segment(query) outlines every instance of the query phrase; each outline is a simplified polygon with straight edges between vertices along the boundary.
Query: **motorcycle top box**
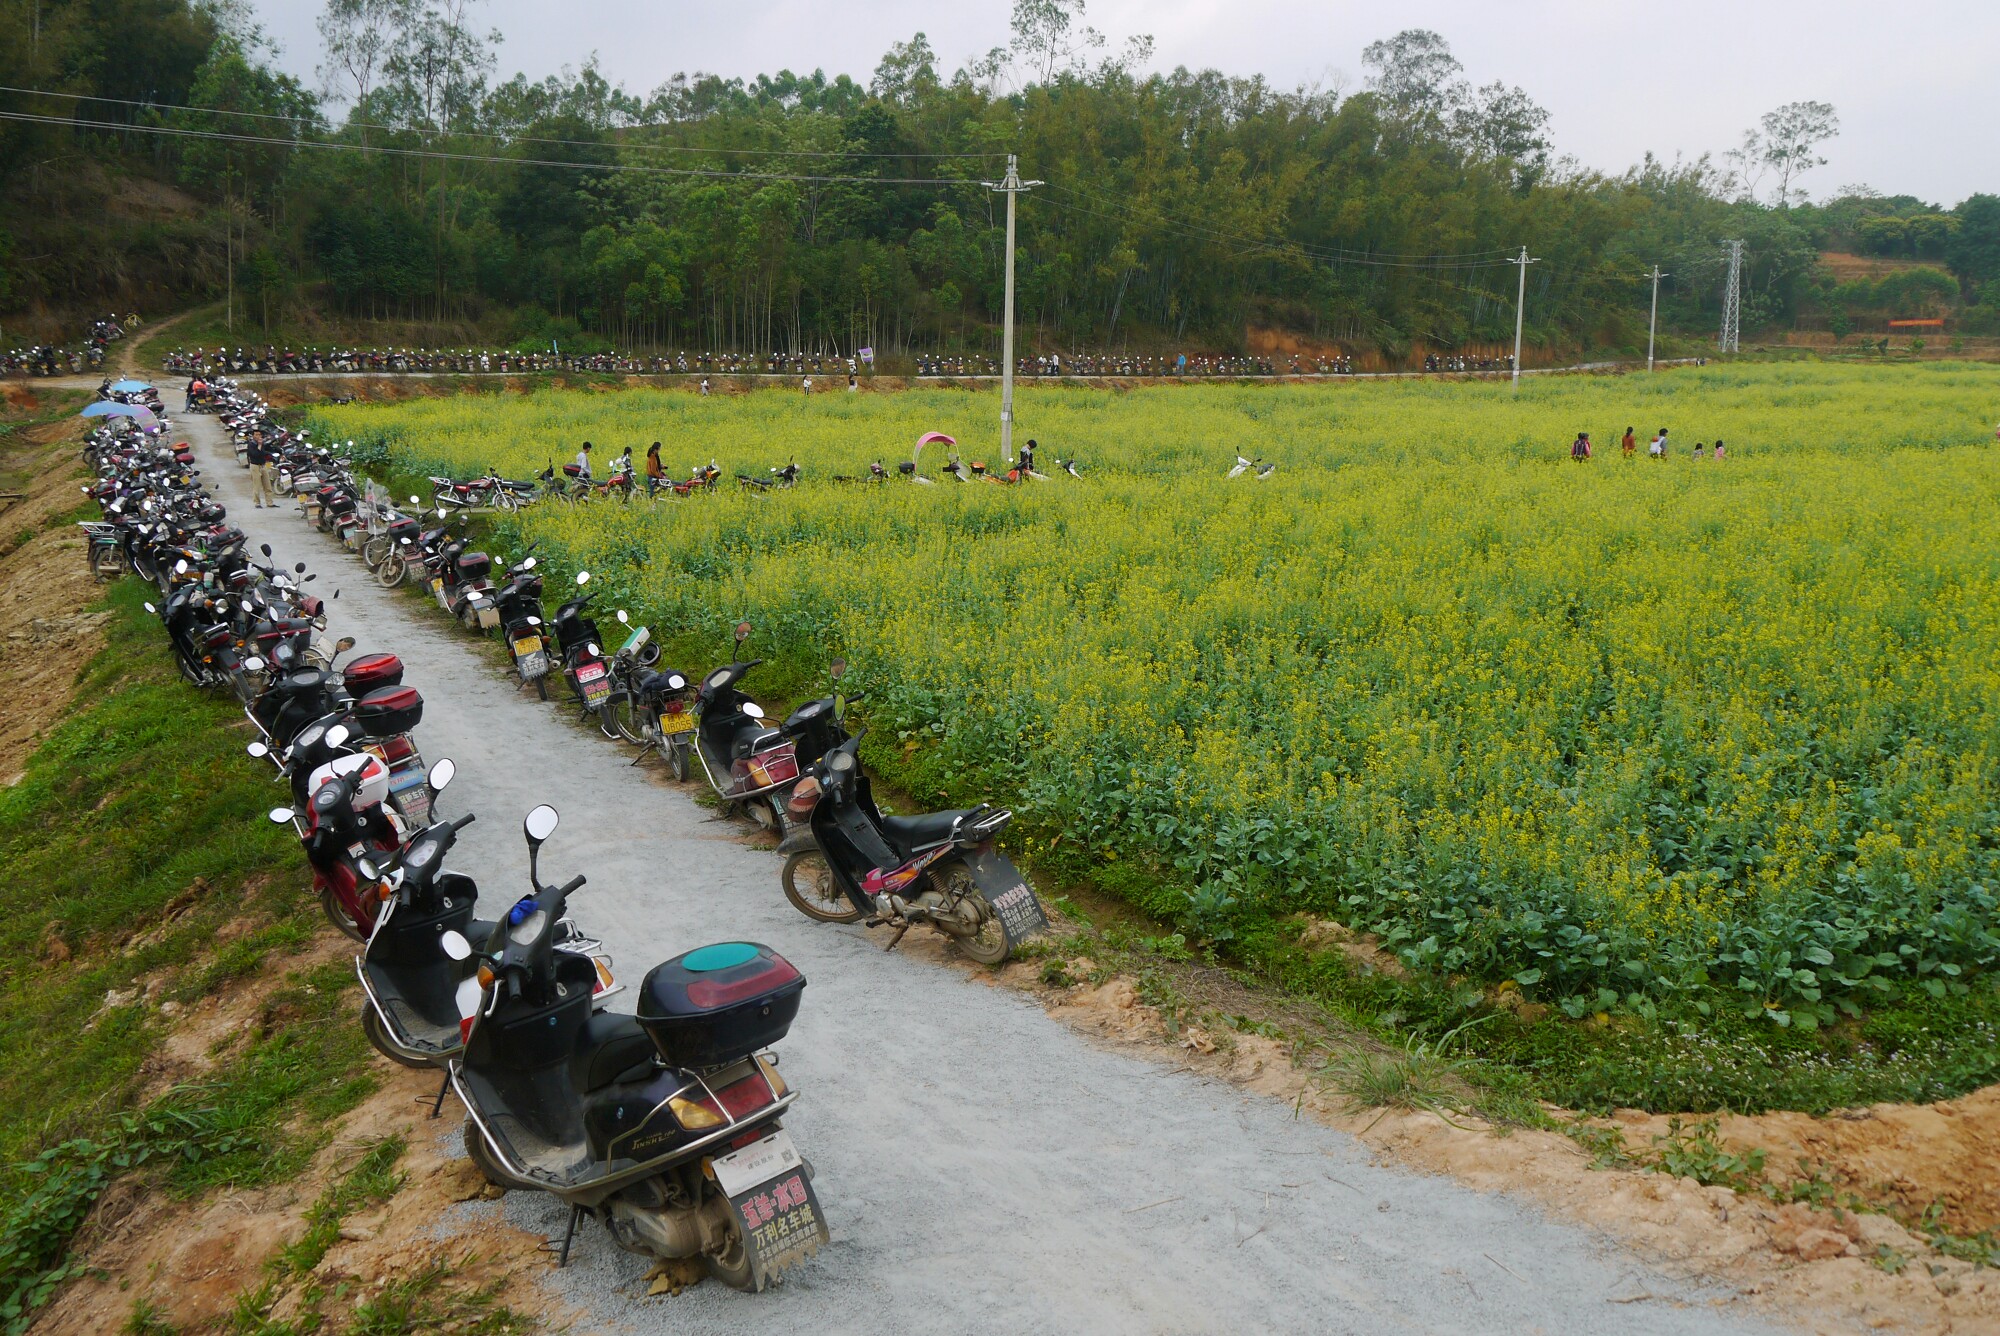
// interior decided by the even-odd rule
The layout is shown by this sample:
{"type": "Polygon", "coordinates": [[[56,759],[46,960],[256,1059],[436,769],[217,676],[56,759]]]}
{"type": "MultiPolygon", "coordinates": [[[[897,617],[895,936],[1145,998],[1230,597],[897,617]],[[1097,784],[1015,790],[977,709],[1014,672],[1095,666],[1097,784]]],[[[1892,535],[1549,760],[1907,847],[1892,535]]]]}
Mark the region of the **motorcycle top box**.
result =
{"type": "Polygon", "coordinates": [[[489,554],[478,552],[460,554],[456,561],[456,568],[461,582],[484,579],[490,574],[492,562],[489,554]]]}
{"type": "Polygon", "coordinates": [[[420,693],[413,687],[398,686],[381,689],[370,693],[357,702],[355,709],[356,718],[365,733],[371,737],[383,737],[412,731],[422,719],[423,702],[420,693]]]}
{"type": "Polygon", "coordinates": [[[799,1009],[805,978],[793,965],[767,946],[737,942],[701,947],[659,964],[646,975],[636,1004],[636,1017],[665,1061],[679,1067],[706,1068],[725,1063],[773,1045],[783,1038],[799,1009]]]}
{"type": "Polygon", "coordinates": [[[342,674],[343,682],[350,694],[360,697],[387,687],[401,686],[405,666],[397,655],[386,653],[379,653],[360,657],[349,662],[342,674]]]}

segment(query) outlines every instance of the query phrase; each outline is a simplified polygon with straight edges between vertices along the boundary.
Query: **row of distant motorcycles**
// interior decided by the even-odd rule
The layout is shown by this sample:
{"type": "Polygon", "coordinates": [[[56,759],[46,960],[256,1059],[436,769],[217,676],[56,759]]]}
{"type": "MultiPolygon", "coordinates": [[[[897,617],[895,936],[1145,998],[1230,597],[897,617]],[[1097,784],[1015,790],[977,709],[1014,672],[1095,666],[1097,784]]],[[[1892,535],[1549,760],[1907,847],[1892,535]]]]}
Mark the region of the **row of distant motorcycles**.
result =
{"type": "MultiPolygon", "coordinates": [[[[446,819],[438,808],[457,768],[448,758],[426,764],[415,741],[424,701],[390,652],[351,657],[353,639],[326,640],[328,610],[303,562],[286,569],[266,543],[253,552],[165,422],[146,429],[120,418],[96,430],[85,447],[103,520],[85,523],[91,568],[103,578],[129,572],[157,587],[159,616],[181,672],[195,687],[236,698],[260,737],[248,747],[292,792],[269,818],[297,832],[327,919],[356,943],[362,1027],[372,1045],[396,1063],[443,1073],[432,1116],[451,1094],[466,1108],[465,1151],[492,1184],[549,1193],[571,1208],[560,1258],[565,1263],[581,1217],[597,1218],[620,1247],[659,1259],[697,1259],[709,1274],[740,1290],[761,1291],[829,1239],[812,1174],[782,1122],[796,1098],[772,1050],[798,1013],[805,977],[768,945],[725,941],[682,953],[647,972],[631,1016],[605,1009],[618,984],[608,955],[567,912],[585,877],[543,884],[538,855],[559,824],[551,805],[526,814],[528,892],[503,905],[445,862],[472,814],[446,819]]],[[[522,553],[496,585],[493,562],[439,524],[390,539],[447,610],[505,636],[523,684],[559,673],[581,708],[604,728],[687,771],[690,753],[726,803],[781,833],[786,895],[814,920],[893,925],[895,940],[919,922],[945,932],[974,959],[996,963],[1046,922],[1034,893],[994,843],[1011,814],[988,807],[903,818],[881,812],[859,762],[837,659],[832,692],[772,727],[739,685],[756,660],[725,664],[696,683],[660,666],[648,632],[618,614],[624,642],[607,653],[583,589],[545,620],[533,553],[522,553]]],[[[344,465],[307,441],[283,441],[318,470],[314,485],[294,487],[307,518],[357,549],[368,538],[344,465]]],[[[252,416],[252,397],[232,389],[224,416],[252,416]]]]}

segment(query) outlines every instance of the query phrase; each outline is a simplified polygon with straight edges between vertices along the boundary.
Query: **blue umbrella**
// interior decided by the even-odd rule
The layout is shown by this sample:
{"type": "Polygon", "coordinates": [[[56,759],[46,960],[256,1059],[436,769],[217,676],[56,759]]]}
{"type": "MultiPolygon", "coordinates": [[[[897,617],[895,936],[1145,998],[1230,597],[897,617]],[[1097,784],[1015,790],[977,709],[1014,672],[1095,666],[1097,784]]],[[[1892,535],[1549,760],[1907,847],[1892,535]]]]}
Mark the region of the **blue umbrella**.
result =
{"type": "Polygon", "coordinates": [[[111,386],[112,392],[130,393],[137,392],[153,388],[151,383],[128,379],[119,381],[111,386]]]}
{"type": "Polygon", "coordinates": [[[151,424],[158,420],[151,410],[142,406],[102,401],[87,406],[80,415],[87,418],[96,417],[128,417],[137,420],[142,426],[151,424]]]}

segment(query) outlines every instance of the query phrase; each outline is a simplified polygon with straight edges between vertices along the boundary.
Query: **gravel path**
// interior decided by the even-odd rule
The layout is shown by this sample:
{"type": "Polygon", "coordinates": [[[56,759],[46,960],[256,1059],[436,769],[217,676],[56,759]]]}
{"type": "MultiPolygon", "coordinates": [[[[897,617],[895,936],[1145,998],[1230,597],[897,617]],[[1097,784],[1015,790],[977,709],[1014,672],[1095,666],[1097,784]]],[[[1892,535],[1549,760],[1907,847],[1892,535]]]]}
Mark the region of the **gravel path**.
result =
{"type": "MultiPolygon", "coordinates": [[[[1767,1329],[1648,1267],[1599,1234],[1548,1219],[1527,1202],[1372,1163],[1367,1148],[1262,1096],[1085,1042],[1020,995],[874,945],[860,930],[809,923],[783,901],[774,854],[751,847],[689,798],[627,765],[627,752],[573,726],[574,713],[520,694],[456,624],[374,584],[360,564],[285,509],[259,511],[214,419],[181,419],[234,521],[286,561],[306,560],[332,603],[331,631],[401,655],[427,706],[419,735],[427,758],[454,757],[460,773],[441,810],[480,816],[461,836],[453,860],[501,904],[527,888],[519,821],[537,801],[559,806],[563,824],[542,855],[547,877],[590,876],[571,904],[580,922],[611,945],[624,980],[635,985],[652,963],[711,939],[767,941],[809,976],[802,1014],[779,1051],[801,1099],[788,1124],[808,1157],[835,1241],[777,1290],[752,1298],[709,1283],[672,1300],[644,1298],[645,1259],[621,1251],[586,1220],[568,1269],[546,1273],[553,1291],[588,1314],[578,1331],[709,1332],[758,1325],[814,1333],[1315,1331],[1717,1333],[1767,1329]]],[[[549,1197],[517,1191],[495,1204],[464,1207],[466,1228],[497,1218],[558,1238],[566,1215],[549,1197]]]]}

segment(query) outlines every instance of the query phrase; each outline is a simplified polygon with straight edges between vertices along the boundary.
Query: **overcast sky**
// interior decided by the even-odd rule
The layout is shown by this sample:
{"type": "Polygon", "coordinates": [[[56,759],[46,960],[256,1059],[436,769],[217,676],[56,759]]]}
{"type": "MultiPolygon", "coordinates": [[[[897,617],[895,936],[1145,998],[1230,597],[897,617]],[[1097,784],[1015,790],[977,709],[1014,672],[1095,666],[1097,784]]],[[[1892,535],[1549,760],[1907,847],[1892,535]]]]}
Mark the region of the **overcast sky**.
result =
{"type": "MultiPolygon", "coordinates": [[[[1933,0],[1916,10],[1872,0],[1684,0],[1664,6],[1621,0],[1446,0],[1390,6],[1347,0],[1090,0],[1087,20],[1116,44],[1140,32],[1155,38],[1154,68],[1213,67],[1233,75],[1261,74],[1284,89],[1307,81],[1361,87],[1361,48],[1404,27],[1431,27],[1447,38],[1474,83],[1517,83],[1551,111],[1554,145],[1589,166],[1618,172],[1649,150],[1667,159],[1726,151],[1763,112],[1790,100],[1817,99],[1836,104],[1844,129],[1804,184],[1816,198],[1856,182],[1949,205],[1976,191],[2000,192],[2000,135],[1992,132],[1994,95],[2000,84],[2000,0],[1933,0]]],[[[679,70],[740,76],[819,68],[865,81],[888,44],[925,31],[946,74],[1007,39],[1011,0],[929,0],[644,0],[482,0],[483,23],[504,33],[499,73],[548,74],[596,54],[607,77],[642,95],[679,70]]],[[[256,0],[260,19],[281,48],[280,64],[311,82],[319,57],[314,0],[256,0]]]]}

